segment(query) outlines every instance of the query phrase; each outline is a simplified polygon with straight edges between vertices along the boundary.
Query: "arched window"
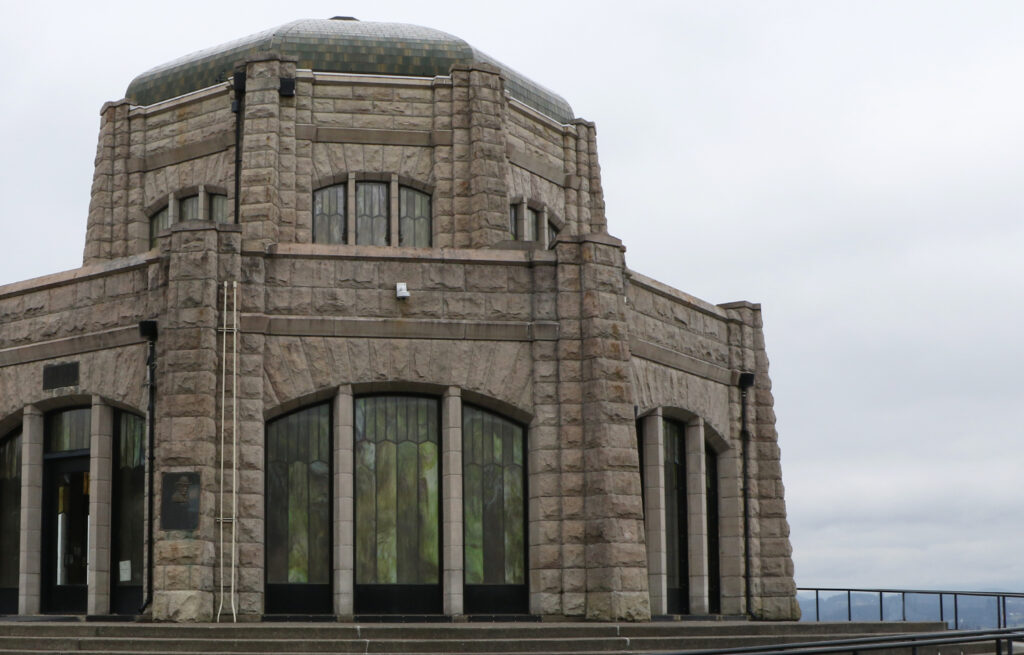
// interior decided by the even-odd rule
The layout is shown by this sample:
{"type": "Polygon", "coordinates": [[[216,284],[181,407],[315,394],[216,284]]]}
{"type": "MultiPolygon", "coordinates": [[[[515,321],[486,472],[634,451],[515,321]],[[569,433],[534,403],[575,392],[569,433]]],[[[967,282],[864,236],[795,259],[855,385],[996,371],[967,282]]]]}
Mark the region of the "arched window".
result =
{"type": "Polygon", "coordinates": [[[399,245],[403,247],[431,247],[431,197],[427,194],[412,188],[403,186],[400,190],[399,205],[399,245]]]}
{"type": "Polygon", "coordinates": [[[313,203],[313,243],[339,244],[346,243],[346,204],[347,200],[345,183],[323,188],[314,192],[313,203]]]}
{"type": "Polygon", "coordinates": [[[201,220],[206,220],[221,224],[228,222],[228,207],[226,194],[207,190],[201,186],[198,192],[180,197],[171,194],[166,205],[150,215],[150,248],[155,247],[158,235],[176,223],[184,221],[201,220]]]}
{"type": "Polygon", "coordinates": [[[332,440],[330,404],[324,403],[297,411],[269,422],[266,434],[266,586],[265,609],[268,614],[327,613],[332,612],[331,571],[331,484],[332,440]]]}
{"type": "Polygon", "coordinates": [[[0,614],[16,614],[18,609],[20,538],[21,490],[21,430],[18,428],[0,440],[0,614]]]}
{"type": "Polygon", "coordinates": [[[462,405],[463,488],[464,506],[463,513],[465,588],[465,612],[487,614],[527,612],[528,608],[528,592],[526,575],[525,432],[522,426],[489,411],[469,405],[462,405]]]}
{"type": "Polygon", "coordinates": [[[402,395],[375,395],[356,398],[354,403],[355,533],[355,612],[360,613],[441,613],[440,468],[440,427],[439,404],[436,398],[402,395]]]}
{"type": "Polygon", "coordinates": [[[398,184],[396,175],[391,182],[373,181],[355,181],[351,200],[348,195],[349,185],[344,183],[327,186],[313,192],[312,239],[314,243],[414,247],[430,247],[432,243],[431,198],[429,194],[411,187],[398,184]],[[393,194],[397,194],[397,218],[392,213],[393,194]]]}

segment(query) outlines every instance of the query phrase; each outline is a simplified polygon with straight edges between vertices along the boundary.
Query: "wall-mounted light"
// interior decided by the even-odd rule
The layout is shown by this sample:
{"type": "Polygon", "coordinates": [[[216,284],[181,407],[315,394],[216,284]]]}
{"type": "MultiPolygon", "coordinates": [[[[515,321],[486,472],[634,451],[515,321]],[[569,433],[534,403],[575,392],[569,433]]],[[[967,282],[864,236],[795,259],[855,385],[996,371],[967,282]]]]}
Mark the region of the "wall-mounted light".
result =
{"type": "Polygon", "coordinates": [[[407,283],[403,282],[398,282],[396,285],[396,299],[405,299],[410,297],[410,293],[407,287],[407,283]]]}

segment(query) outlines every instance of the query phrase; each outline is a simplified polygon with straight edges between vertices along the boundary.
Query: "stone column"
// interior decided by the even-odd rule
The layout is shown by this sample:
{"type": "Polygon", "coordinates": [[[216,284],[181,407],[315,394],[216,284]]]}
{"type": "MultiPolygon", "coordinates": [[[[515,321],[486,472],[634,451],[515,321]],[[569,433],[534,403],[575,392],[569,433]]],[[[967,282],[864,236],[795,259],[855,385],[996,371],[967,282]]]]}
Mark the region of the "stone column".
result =
{"type": "Polygon", "coordinates": [[[486,247],[507,239],[508,198],[506,140],[503,127],[505,106],[503,82],[498,69],[488,64],[475,63],[468,67],[456,66],[452,68],[453,92],[452,112],[454,171],[454,208],[456,228],[454,247],[486,247]]]}
{"type": "Polygon", "coordinates": [[[651,609],[651,615],[664,615],[668,613],[667,584],[667,545],[665,505],[664,425],[661,407],[657,408],[650,414],[642,418],[644,483],[646,541],[647,545],[648,581],[651,609]]]}
{"type": "Polygon", "coordinates": [[[111,259],[115,206],[120,206],[119,217],[123,219],[126,201],[127,155],[128,138],[127,129],[127,116],[129,105],[126,100],[105,103],[100,111],[101,121],[92,186],[83,259],[83,264],[87,265],[111,259]]]}
{"type": "MultiPolygon", "coordinates": [[[[432,151],[435,186],[433,198],[433,245],[439,248],[450,248],[454,246],[455,228],[453,206],[453,148],[450,142],[433,146],[432,151]]],[[[452,131],[452,78],[442,77],[435,77],[432,84],[433,94],[433,131],[452,131]]],[[[469,136],[463,133],[464,138],[469,136]]]]}
{"type": "MultiPolygon", "coordinates": [[[[735,370],[754,373],[754,386],[747,393],[747,412],[750,437],[748,445],[748,472],[750,531],[749,553],[751,577],[751,601],[749,611],[756,618],[771,620],[796,620],[800,615],[793,575],[792,552],[782,484],[780,458],[767,356],[765,350],[760,305],[742,301],[720,305],[729,313],[730,366],[735,370]]],[[[733,423],[740,434],[741,395],[738,390],[731,394],[733,423]]]]}
{"type": "Polygon", "coordinates": [[[580,236],[580,323],[583,441],[586,586],[586,617],[597,620],[646,620],[650,618],[647,563],[631,378],[629,363],[630,356],[625,316],[623,247],[618,239],[602,234],[580,236]]]}
{"type": "Polygon", "coordinates": [[[441,538],[443,549],[443,611],[446,616],[458,616],[464,612],[463,502],[462,471],[462,409],[461,390],[457,387],[449,387],[444,394],[442,402],[442,432],[441,436],[442,474],[441,496],[443,521],[441,538]]]}
{"type": "Polygon", "coordinates": [[[687,528],[688,537],[689,589],[689,613],[695,615],[708,615],[708,536],[707,532],[705,443],[703,419],[698,417],[686,423],[684,441],[686,470],[687,528]]]}
{"type": "Polygon", "coordinates": [[[108,614],[110,610],[111,514],[112,484],[113,409],[98,396],[93,396],[91,414],[89,519],[90,523],[88,548],[87,589],[87,614],[92,615],[108,614]]]}
{"type": "Polygon", "coordinates": [[[21,526],[19,560],[19,615],[40,614],[41,582],[41,546],[44,425],[43,413],[30,404],[23,409],[22,429],[21,512],[20,522],[21,526]]]}
{"type": "Polygon", "coordinates": [[[355,564],[354,545],[354,431],[352,390],[350,385],[343,385],[338,388],[334,400],[334,519],[336,532],[334,560],[334,577],[335,613],[342,617],[351,617],[354,613],[354,568],[355,564]]]}
{"type": "MultiPolygon", "coordinates": [[[[174,621],[210,621],[214,615],[214,576],[216,565],[218,490],[219,479],[217,409],[219,380],[218,323],[218,226],[196,223],[179,223],[171,227],[167,289],[168,307],[158,342],[156,450],[156,498],[157,522],[155,527],[153,619],[174,621]],[[199,477],[199,515],[196,529],[167,529],[163,522],[161,498],[165,473],[196,473],[199,477]]],[[[254,538],[262,539],[261,524],[249,527],[240,521],[234,526],[242,540],[246,528],[258,528],[254,538]]],[[[240,447],[240,468],[245,466],[246,448],[240,447]]],[[[262,459],[262,449],[257,447],[248,456],[262,459]]]]}
{"type": "MultiPolygon", "coordinates": [[[[264,251],[268,245],[278,243],[278,231],[282,212],[281,201],[281,154],[282,104],[279,94],[280,76],[290,70],[294,77],[294,63],[282,61],[279,55],[268,53],[265,58],[251,60],[246,63],[246,83],[242,148],[242,161],[239,222],[243,227],[243,250],[264,251]]],[[[294,160],[294,123],[291,127],[292,160],[294,160]]]]}

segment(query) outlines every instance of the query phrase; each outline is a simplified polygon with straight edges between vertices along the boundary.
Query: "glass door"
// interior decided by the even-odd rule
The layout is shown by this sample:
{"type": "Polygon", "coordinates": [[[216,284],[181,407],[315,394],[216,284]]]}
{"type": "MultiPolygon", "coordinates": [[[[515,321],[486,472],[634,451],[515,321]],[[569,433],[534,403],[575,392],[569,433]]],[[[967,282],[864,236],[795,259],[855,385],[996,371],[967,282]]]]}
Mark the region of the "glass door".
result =
{"type": "Polygon", "coordinates": [[[359,614],[440,614],[442,610],[440,575],[439,424],[438,402],[432,398],[412,396],[383,396],[357,397],[355,405],[355,611],[359,614]]]}
{"type": "Polygon", "coordinates": [[[91,434],[91,408],[77,408],[47,413],[45,424],[42,540],[43,538],[42,595],[42,611],[53,613],[85,613],[87,606],[87,576],[90,521],[89,512],[89,450],[91,434]]]}

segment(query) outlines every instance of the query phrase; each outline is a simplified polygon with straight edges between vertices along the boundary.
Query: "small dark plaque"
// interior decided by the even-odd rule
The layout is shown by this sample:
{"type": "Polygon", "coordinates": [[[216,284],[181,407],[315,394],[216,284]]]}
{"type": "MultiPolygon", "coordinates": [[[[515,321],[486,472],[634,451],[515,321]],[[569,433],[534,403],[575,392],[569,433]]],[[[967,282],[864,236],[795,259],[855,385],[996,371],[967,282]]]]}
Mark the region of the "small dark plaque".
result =
{"type": "Polygon", "coordinates": [[[50,390],[64,387],[75,386],[79,385],[79,362],[75,361],[56,364],[44,365],[43,370],[43,390],[50,390]]]}
{"type": "Polygon", "coordinates": [[[198,529],[200,488],[200,474],[195,472],[175,472],[162,474],[161,530],[193,530],[198,529]]]}

